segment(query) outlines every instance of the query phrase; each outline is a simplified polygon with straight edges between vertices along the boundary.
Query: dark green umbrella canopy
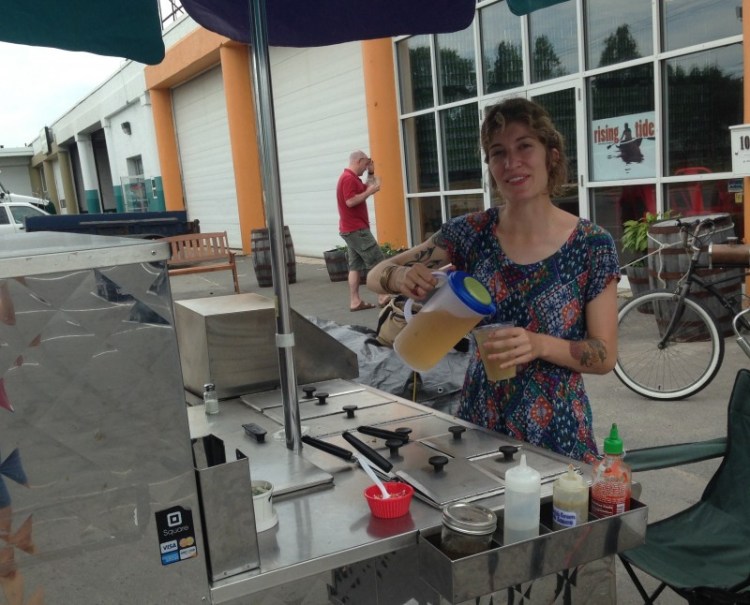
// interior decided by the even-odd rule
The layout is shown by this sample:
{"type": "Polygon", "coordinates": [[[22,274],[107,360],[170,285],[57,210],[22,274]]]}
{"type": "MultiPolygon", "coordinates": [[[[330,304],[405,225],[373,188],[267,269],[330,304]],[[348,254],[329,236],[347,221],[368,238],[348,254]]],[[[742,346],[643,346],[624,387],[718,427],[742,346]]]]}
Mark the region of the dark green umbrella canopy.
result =
{"type": "Polygon", "coordinates": [[[45,46],[75,51],[84,51],[102,55],[118,56],[149,64],[159,63],[165,54],[157,0],[0,0],[0,40],[8,42],[34,46],[45,46]]]}

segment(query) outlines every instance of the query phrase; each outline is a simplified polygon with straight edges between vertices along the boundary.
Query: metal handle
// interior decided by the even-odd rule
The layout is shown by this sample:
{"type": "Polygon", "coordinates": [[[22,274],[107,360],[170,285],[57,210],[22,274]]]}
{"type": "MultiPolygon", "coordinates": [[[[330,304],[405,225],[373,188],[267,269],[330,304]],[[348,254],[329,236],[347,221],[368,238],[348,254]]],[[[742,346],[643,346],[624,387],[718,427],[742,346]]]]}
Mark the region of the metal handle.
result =
{"type": "Polygon", "coordinates": [[[303,435],[301,438],[302,442],[311,446],[348,461],[352,461],[354,459],[354,455],[351,451],[333,444],[329,443],[307,435],[303,435]]]}
{"type": "Polygon", "coordinates": [[[364,434],[386,440],[393,439],[399,440],[406,443],[409,439],[408,435],[365,425],[357,427],[357,431],[364,434]]]}
{"type": "Polygon", "coordinates": [[[383,471],[387,473],[390,472],[393,466],[391,462],[390,462],[369,446],[350,433],[346,431],[342,433],[342,437],[370,461],[383,471]]]}

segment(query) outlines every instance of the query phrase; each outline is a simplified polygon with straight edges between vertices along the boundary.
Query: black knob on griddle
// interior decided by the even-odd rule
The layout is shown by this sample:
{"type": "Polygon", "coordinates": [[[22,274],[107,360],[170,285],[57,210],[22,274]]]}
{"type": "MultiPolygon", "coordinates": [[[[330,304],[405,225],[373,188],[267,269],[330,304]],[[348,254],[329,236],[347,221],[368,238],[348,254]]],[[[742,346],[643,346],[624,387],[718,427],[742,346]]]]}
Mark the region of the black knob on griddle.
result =
{"type": "Polygon", "coordinates": [[[460,440],[462,435],[466,430],[466,428],[462,426],[458,425],[453,425],[455,426],[450,426],[448,430],[452,433],[454,441],[455,440],[460,440]]]}
{"type": "Polygon", "coordinates": [[[404,441],[397,439],[389,439],[385,441],[385,445],[389,448],[391,458],[395,458],[399,457],[399,451],[400,447],[404,445],[404,441]]]}
{"type": "Polygon", "coordinates": [[[508,445],[504,445],[499,447],[499,452],[503,454],[503,461],[508,462],[513,461],[513,457],[516,452],[520,449],[516,446],[508,445]]]}
{"type": "Polygon", "coordinates": [[[409,440],[409,436],[412,432],[412,429],[408,427],[399,427],[394,430],[395,433],[397,433],[403,437],[403,442],[408,442],[409,440]]]}
{"type": "Polygon", "coordinates": [[[323,405],[327,404],[326,398],[330,395],[326,392],[320,392],[314,395],[317,397],[318,401],[318,405],[323,405]]]}
{"type": "Polygon", "coordinates": [[[355,411],[358,407],[357,405],[353,404],[347,404],[342,407],[342,408],[346,413],[346,418],[355,418],[355,411]]]}
{"type": "Polygon", "coordinates": [[[313,397],[314,392],[316,391],[316,387],[310,386],[306,386],[302,388],[302,389],[305,394],[305,399],[312,399],[313,397]]]}
{"type": "Polygon", "coordinates": [[[429,464],[433,466],[435,472],[442,472],[443,467],[448,464],[449,459],[445,456],[441,455],[437,455],[429,458],[428,460],[429,464]]]}

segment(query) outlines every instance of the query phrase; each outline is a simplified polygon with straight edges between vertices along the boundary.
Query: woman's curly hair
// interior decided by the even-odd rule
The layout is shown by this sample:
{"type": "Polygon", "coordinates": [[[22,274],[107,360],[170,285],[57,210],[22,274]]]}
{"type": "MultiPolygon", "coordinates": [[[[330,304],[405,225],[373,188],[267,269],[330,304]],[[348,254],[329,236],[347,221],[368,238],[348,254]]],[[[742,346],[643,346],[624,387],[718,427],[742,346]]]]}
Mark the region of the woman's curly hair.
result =
{"type": "MultiPolygon", "coordinates": [[[[496,133],[502,131],[506,125],[515,122],[525,124],[544,146],[546,150],[549,195],[556,196],[561,194],[563,186],[568,183],[568,164],[563,137],[555,127],[550,116],[546,110],[534,102],[524,98],[511,98],[490,107],[482,124],[480,138],[484,156],[484,162],[488,163],[489,146],[496,133]],[[558,153],[558,159],[554,162],[551,152],[555,148],[558,153]]],[[[493,188],[498,187],[490,172],[490,178],[493,188]]]]}

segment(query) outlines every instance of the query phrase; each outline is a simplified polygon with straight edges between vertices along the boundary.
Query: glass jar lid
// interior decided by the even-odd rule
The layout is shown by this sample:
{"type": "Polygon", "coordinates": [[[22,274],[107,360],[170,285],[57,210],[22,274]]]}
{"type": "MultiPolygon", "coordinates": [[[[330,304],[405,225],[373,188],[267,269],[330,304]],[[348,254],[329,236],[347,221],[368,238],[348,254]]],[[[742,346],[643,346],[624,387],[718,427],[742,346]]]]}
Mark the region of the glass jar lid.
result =
{"type": "Polygon", "coordinates": [[[442,519],[443,525],[457,532],[472,535],[484,535],[495,531],[497,524],[497,517],[493,511],[482,506],[464,502],[459,502],[446,506],[443,510],[442,519]]]}

